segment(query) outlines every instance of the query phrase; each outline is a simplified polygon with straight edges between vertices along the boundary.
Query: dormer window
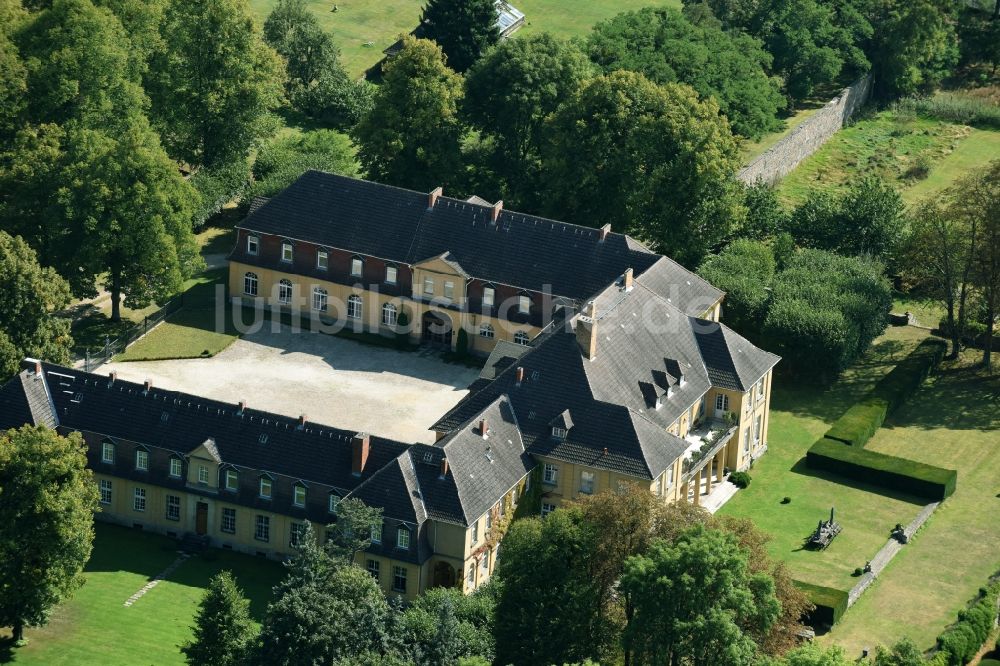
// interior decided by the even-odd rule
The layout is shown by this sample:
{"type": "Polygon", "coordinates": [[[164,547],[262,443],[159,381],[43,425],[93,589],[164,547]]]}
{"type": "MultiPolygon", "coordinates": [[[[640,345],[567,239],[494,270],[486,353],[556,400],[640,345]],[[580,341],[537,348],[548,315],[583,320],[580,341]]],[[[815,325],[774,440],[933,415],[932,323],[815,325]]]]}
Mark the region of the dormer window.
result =
{"type": "Polygon", "coordinates": [[[336,513],[341,499],[339,496],[334,493],[330,493],[328,501],[328,509],[329,513],[334,514],[336,513]]]}
{"type": "Polygon", "coordinates": [[[261,477],[259,483],[259,496],[264,499],[271,499],[272,495],[272,480],[267,477],[261,477]]]}
{"type": "Polygon", "coordinates": [[[135,466],[137,471],[148,471],[149,457],[148,451],[140,449],[136,451],[135,466]]]}
{"type": "Polygon", "coordinates": [[[281,260],[284,262],[289,262],[289,263],[293,261],[293,246],[291,242],[286,241],[282,243],[282,251],[281,260]]]}
{"type": "Polygon", "coordinates": [[[296,483],[293,487],[293,504],[297,507],[304,507],[306,503],[306,487],[300,483],[296,483]]]}
{"type": "Polygon", "coordinates": [[[181,478],[183,471],[183,465],[181,459],[177,457],[171,457],[169,467],[169,475],[174,478],[181,478]]]}
{"type": "Polygon", "coordinates": [[[351,262],[351,277],[361,277],[363,274],[363,259],[358,256],[353,256],[351,262]]]}
{"type": "Polygon", "coordinates": [[[327,270],[328,266],[328,260],[329,256],[327,251],[322,249],[317,251],[317,269],[322,270],[327,270]]]}
{"type": "Polygon", "coordinates": [[[552,438],[559,440],[565,440],[567,435],[567,429],[560,427],[556,426],[552,428],[552,438]]]}
{"type": "Polygon", "coordinates": [[[387,284],[394,285],[397,283],[397,279],[398,271],[397,267],[389,264],[386,268],[385,281],[387,284]]]}
{"type": "Polygon", "coordinates": [[[259,253],[259,238],[254,235],[249,235],[247,238],[247,254],[253,256],[257,256],[259,253]]]}
{"type": "Polygon", "coordinates": [[[225,489],[234,492],[238,490],[238,472],[233,469],[227,469],[225,472],[225,489]]]}
{"type": "Polygon", "coordinates": [[[530,312],[531,301],[530,297],[526,294],[520,294],[518,298],[518,312],[522,314],[526,314],[530,312]]]}
{"type": "Polygon", "coordinates": [[[517,331],[514,336],[513,341],[516,344],[524,346],[529,346],[530,339],[527,333],[523,331],[517,331]]]}
{"type": "Polygon", "coordinates": [[[493,307],[495,300],[495,291],[494,287],[488,286],[484,286],[483,291],[482,299],[482,303],[484,307],[493,307]]]}
{"type": "Polygon", "coordinates": [[[374,544],[381,544],[382,538],[383,527],[381,523],[377,523],[379,524],[372,525],[370,529],[370,541],[374,544]]]}
{"type": "Polygon", "coordinates": [[[451,300],[454,298],[454,282],[450,281],[444,281],[444,298],[451,300]]]}
{"type": "Polygon", "coordinates": [[[433,278],[425,277],[423,283],[423,290],[424,294],[429,295],[434,295],[434,282],[433,278]]]}
{"type": "Polygon", "coordinates": [[[397,548],[405,550],[409,550],[410,546],[410,531],[405,527],[402,526],[397,529],[397,548]]]}
{"type": "Polygon", "coordinates": [[[101,459],[103,463],[114,464],[115,460],[115,445],[110,442],[102,442],[102,455],[101,459]]]}
{"type": "Polygon", "coordinates": [[[207,467],[204,465],[200,465],[198,469],[198,483],[204,485],[208,483],[209,476],[207,467]]]}

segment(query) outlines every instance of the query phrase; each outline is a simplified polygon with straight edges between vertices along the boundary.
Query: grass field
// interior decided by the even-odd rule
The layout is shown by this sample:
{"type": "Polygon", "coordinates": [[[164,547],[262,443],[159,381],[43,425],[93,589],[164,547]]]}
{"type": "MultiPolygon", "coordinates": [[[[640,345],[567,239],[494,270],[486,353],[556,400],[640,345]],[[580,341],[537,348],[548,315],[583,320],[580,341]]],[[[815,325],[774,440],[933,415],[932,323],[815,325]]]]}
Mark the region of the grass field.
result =
{"type": "Polygon", "coordinates": [[[169,538],[98,523],[93,555],[86,568],[86,583],[71,599],[57,607],[48,626],[25,631],[30,644],[17,650],[11,647],[8,633],[0,635],[0,663],[53,666],[75,666],[83,664],[100,664],[108,666],[144,664],[165,665],[186,663],[178,648],[190,638],[194,613],[210,577],[221,570],[230,569],[252,604],[252,612],[259,621],[262,617],[272,588],[283,575],[283,568],[277,563],[234,553],[213,550],[184,562],[168,579],[162,581],[128,608],[123,602],[177,558],[176,543],[169,538]]]}
{"type": "MultiPolygon", "coordinates": [[[[343,64],[353,76],[359,76],[383,57],[382,51],[396,40],[401,33],[408,33],[417,26],[425,0],[306,0],[322,26],[333,35],[340,50],[343,64]]],[[[595,23],[623,12],[649,6],[666,5],[681,8],[680,0],[589,0],[582,2],[571,0],[514,0],[513,5],[526,14],[526,24],[517,35],[546,31],[564,38],[585,36],[595,23]]],[[[250,0],[251,7],[263,22],[275,4],[277,0],[250,0]]]]}
{"type": "Polygon", "coordinates": [[[899,189],[906,201],[910,203],[946,187],[971,169],[984,165],[1000,153],[1000,132],[976,129],[963,125],[912,114],[887,110],[869,113],[839,132],[784,179],[778,187],[779,195],[786,203],[798,204],[814,189],[835,189],[868,174],[881,176],[899,189]]]}
{"type": "Polygon", "coordinates": [[[919,499],[862,484],[845,484],[840,477],[806,468],[803,460],[806,451],[834,420],[863,395],[927,334],[910,328],[895,328],[888,331],[862,360],[829,387],[790,386],[775,382],[768,438],[769,452],[750,470],[753,480],[749,488],[740,492],[720,510],[720,515],[749,516],[764,531],[774,536],[768,548],[773,556],[786,562],[795,578],[811,583],[846,590],[854,585],[853,569],[864,565],[886,541],[892,528],[897,522],[905,524],[915,517],[923,503],[919,499]],[[825,551],[803,550],[803,543],[820,519],[828,518],[831,506],[835,507],[843,531],[825,551]],[[785,496],[792,498],[789,504],[780,503],[785,496]]]}

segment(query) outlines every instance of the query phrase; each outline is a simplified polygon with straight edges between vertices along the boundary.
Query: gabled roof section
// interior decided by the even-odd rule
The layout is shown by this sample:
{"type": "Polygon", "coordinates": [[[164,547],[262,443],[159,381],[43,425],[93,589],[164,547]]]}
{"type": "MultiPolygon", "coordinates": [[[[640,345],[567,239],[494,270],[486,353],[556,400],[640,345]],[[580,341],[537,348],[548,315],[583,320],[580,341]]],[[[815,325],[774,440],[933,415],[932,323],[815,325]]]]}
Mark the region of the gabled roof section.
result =
{"type": "Polygon", "coordinates": [[[698,317],[702,316],[724,296],[724,292],[715,287],[696,274],[690,271],[666,256],[660,256],[657,261],[637,278],[646,288],[655,293],[685,314],[698,317]]]}
{"type": "Polygon", "coordinates": [[[200,445],[188,453],[189,456],[198,457],[198,454],[203,452],[207,458],[217,463],[221,464],[223,461],[213,438],[208,438],[200,445]]]}
{"type": "Polygon", "coordinates": [[[37,362],[33,359],[26,359],[23,364],[25,368],[8,382],[0,391],[0,430],[27,424],[36,425],[44,425],[53,429],[58,423],[53,404],[42,376],[38,375],[34,370],[37,362]]]}
{"type": "Polygon", "coordinates": [[[413,266],[421,266],[432,262],[436,260],[442,262],[454,270],[459,275],[468,279],[470,276],[461,265],[451,252],[444,252],[439,255],[415,262],[413,266]]]}
{"type": "Polygon", "coordinates": [[[369,506],[382,507],[384,516],[398,520],[416,524],[422,523],[427,517],[424,501],[408,449],[380,469],[366,481],[353,490],[347,497],[359,499],[369,506]]]}
{"type": "Polygon", "coordinates": [[[747,390],[780,361],[780,357],[760,349],[724,325],[713,321],[705,320],[696,320],[695,327],[697,342],[713,386],[743,392],[747,390]]]}
{"type": "Polygon", "coordinates": [[[480,378],[487,379],[493,379],[498,374],[513,364],[528,351],[529,347],[525,345],[520,345],[499,338],[487,359],[480,374],[480,378]]]}

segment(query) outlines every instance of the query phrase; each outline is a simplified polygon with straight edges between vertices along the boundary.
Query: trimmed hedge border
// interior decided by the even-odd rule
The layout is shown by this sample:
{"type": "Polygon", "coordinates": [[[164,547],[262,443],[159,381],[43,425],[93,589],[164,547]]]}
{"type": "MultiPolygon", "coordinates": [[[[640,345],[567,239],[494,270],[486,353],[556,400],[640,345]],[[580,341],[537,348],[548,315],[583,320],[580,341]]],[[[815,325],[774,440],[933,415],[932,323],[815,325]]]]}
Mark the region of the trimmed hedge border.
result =
{"type": "Polygon", "coordinates": [[[909,354],[878,382],[871,392],[871,397],[886,400],[889,414],[900,406],[912,395],[944,357],[947,347],[947,341],[927,337],[909,354]]]}
{"type": "Polygon", "coordinates": [[[870,398],[849,408],[833,425],[825,434],[826,438],[840,441],[846,444],[857,447],[863,447],[878,430],[882,425],[888,413],[889,402],[881,398],[870,398]]]}
{"type": "Polygon", "coordinates": [[[998,617],[998,600],[1000,600],[1000,581],[995,580],[979,590],[978,595],[967,608],[958,613],[958,620],[937,637],[937,652],[932,663],[939,663],[951,666],[961,666],[969,662],[981,649],[992,632],[998,617]]]}
{"type": "Polygon", "coordinates": [[[813,626],[824,624],[832,626],[838,622],[846,611],[848,606],[849,593],[839,589],[821,586],[796,580],[792,580],[793,584],[805,593],[816,608],[808,614],[808,622],[813,626]]]}
{"type": "Polygon", "coordinates": [[[822,438],[809,449],[806,456],[807,464],[811,467],[836,473],[856,480],[883,486],[934,500],[943,500],[955,492],[958,472],[902,458],[887,455],[847,445],[837,440],[822,438]]]}

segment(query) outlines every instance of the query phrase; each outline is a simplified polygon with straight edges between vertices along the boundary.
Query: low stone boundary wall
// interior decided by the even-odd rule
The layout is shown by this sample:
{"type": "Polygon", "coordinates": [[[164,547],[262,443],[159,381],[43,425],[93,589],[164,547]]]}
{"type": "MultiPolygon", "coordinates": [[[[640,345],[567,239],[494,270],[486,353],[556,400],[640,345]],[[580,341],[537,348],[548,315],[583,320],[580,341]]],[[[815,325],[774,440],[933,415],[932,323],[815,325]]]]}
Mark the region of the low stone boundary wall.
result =
{"type": "Polygon", "coordinates": [[[772,185],[789,173],[802,161],[811,155],[842,127],[867,100],[871,91],[871,74],[862,77],[843,90],[834,98],[766,152],[756,158],[737,174],[737,178],[748,185],[761,181],[772,185]]]}

